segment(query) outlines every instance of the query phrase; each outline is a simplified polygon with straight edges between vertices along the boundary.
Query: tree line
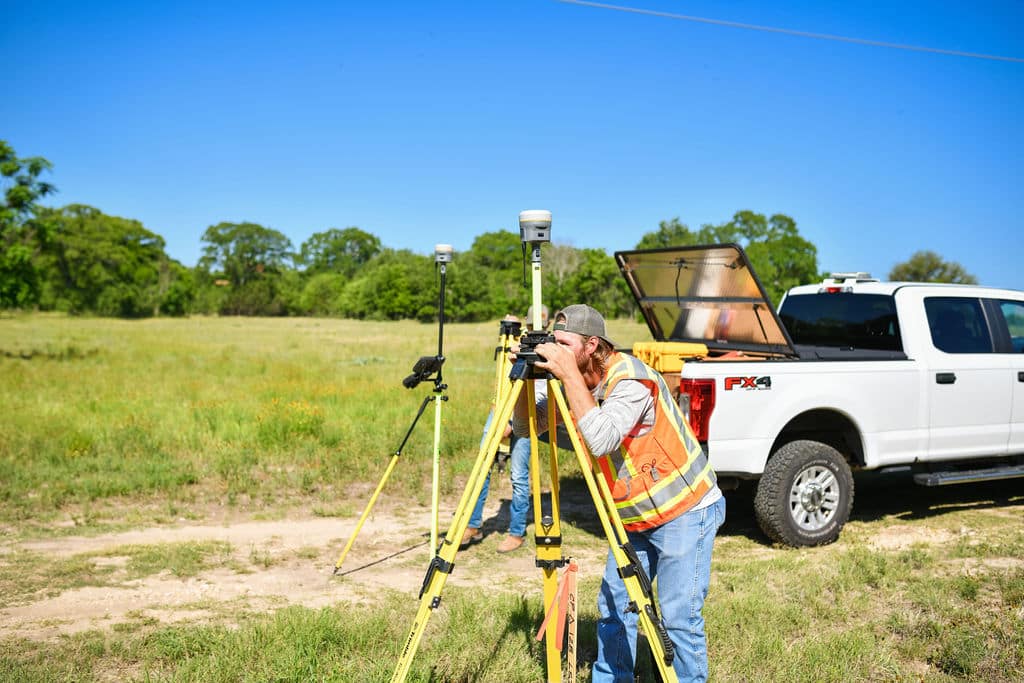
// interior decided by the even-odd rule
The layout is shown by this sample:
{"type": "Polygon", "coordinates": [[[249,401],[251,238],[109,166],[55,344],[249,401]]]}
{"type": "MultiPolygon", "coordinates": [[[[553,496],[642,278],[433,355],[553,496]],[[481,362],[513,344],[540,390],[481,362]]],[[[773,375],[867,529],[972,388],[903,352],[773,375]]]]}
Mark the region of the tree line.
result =
{"type": "MultiPolygon", "coordinates": [[[[276,316],[304,315],[387,320],[436,318],[438,278],[433,256],[385,246],[378,237],[358,227],[331,228],[313,234],[296,249],[289,238],[277,230],[251,222],[224,222],[208,227],[201,238],[202,256],[193,268],[168,257],[163,238],[132,219],[106,215],[97,208],[77,203],[53,209],[39,203],[57,189],[43,178],[53,167],[44,157],[19,158],[8,143],[0,139],[0,187],[4,192],[0,211],[0,309],[36,310],[131,318],[201,314],[276,316]]],[[[790,287],[820,279],[815,246],[799,234],[795,220],[781,213],[769,216],[746,210],[736,212],[729,221],[693,230],[677,218],[661,222],[656,230],[641,235],[635,249],[734,242],[742,245],[773,303],[790,287]]],[[[479,235],[466,252],[456,253],[446,275],[446,320],[467,322],[482,321],[525,311],[530,302],[529,275],[519,233],[501,229],[479,235]]],[[[542,245],[544,297],[553,309],[570,302],[585,301],[612,317],[634,315],[636,306],[612,256],[603,250],[552,243],[542,245]]],[[[946,262],[932,252],[919,252],[891,272],[890,279],[957,282],[976,282],[959,264],[946,262]]]]}

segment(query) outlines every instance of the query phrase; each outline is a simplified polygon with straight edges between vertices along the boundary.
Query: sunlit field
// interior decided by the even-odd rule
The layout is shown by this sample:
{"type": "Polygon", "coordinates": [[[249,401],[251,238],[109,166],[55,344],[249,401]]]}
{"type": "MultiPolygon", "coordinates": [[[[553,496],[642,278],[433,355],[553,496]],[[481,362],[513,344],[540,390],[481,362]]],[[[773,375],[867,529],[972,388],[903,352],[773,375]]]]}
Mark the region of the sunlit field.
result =
{"type": "MultiPolygon", "coordinates": [[[[255,576],[281,560],[257,548],[232,548],[223,542],[195,539],[55,557],[23,547],[25,543],[143,528],[277,518],[355,519],[433,386],[430,381],[408,390],[401,384],[419,357],[437,353],[437,325],[312,319],[205,318],[131,321],[28,315],[0,319],[0,622],[9,619],[6,609],[82,587],[117,587],[157,575],[183,582],[221,574],[255,576]]],[[[707,619],[712,681],[1024,681],[1024,488],[1019,480],[930,490],[913,487],[907,479],[858,473],[854,515],[837,544],[798,550],[772,546],[756,527],[747,489],[728,493],[728,518],[716,543],[707,619]]],[[[282,604],[270,609],[226,601],[213,606],[217,618],[165,621],[140,608],[123,621],[48,638],[9,633],[0,640],[0,681],[389,681],[417,604],[417,586],[395,586],[367,600],[339,601],[322,607],[282,604]]],[[[413,663],[409,681],[539,681],[545,678],[544,648],[532,638],[543,616],[537,569],[511,574],[502,557],[478,550],[466,563],[491,576],[484,586],[449,586],[413,663]]],[[[473,462],[493,392],[498,324],[446,324],[440,494],[450,504],[459,497],[473,462]]],[[[386,488],[387,505],[430,505],[433,403],[420,419],[386,488]]],[[[598,551],[603,541],[571,462],[566,464],[563,500],[573,503],[566,513],[565,547],[598,551]]],[[[580,585],[580,681],[587,681],[595,649],[597,571],[592,566],[580,585]]],[[[651,339],[643,324],[613,321],[609,332],[622,346],[651,339]]],[[[332,563],[338,547],[296,550],[306,562],[332,563]]],[[[641,658],[641,676],[652,681],[650,663],[641,658]]],[[[424,556],[403,561],[425,568],[424,556]]]]}
{"type": "MultiPolygon", "coordinates": [[[[340,513],[350,484],[372,480],[401,442],[424,398],[434,396],[432,380],[408,390],[401,384],[420,356],[438,353],[438,326],[410,322],[382,323],[318,319],[199,318],[134,321],[28,316],[0,319],[0,401],[5,408],[0,428],[0,477],[5,483],[0,521],[16,523],[20,534],[71,514],[79,526],[128,522],[119,503],[126,497],[137,503],[185,507],[215,502],[253,510],[292,504],[300,494],[306,504],[340,513]]],[[[442,426],[446,495],[458,474],[471,466],[493,394],[499,326],[495,324],[445,325],[442,426]]],[[[395,487],[414,497],[429,491],[434,407],[424,412],[393,476],[395,487]]],[[[625,343],[648,334],[640,324],[625,322],[610,325],[625,343]]]]}

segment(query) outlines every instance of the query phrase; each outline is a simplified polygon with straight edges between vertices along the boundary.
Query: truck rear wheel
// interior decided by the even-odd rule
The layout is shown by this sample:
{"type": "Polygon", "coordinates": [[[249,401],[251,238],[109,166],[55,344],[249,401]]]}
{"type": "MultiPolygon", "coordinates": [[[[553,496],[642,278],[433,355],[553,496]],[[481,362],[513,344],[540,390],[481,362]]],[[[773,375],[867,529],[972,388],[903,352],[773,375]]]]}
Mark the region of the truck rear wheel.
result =
{"type": "Polygon", "coordinates": [[[848,519],[852,505],[854,488],[852,474],[848,464],[836,449],[821,442],[806,440],[796,440],[782,446],[769,459],[758,485],[754,503],[756,518],[763,531],[774,541],[797,547],[821,545],[834,542],[848,519]]]}

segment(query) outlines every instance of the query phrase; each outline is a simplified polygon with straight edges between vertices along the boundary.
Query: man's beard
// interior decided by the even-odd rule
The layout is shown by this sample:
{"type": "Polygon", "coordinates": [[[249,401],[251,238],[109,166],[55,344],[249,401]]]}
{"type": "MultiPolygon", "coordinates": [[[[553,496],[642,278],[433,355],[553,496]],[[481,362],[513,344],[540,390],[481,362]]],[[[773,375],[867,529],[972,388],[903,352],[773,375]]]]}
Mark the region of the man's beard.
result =
{"type": "Polygon", "coordinates": [[[593,366],[593,360],[592,356],[586,354],[586,352],[581,350],[576,356],[576,363],[581,375],[586,376],[593,366]]]}

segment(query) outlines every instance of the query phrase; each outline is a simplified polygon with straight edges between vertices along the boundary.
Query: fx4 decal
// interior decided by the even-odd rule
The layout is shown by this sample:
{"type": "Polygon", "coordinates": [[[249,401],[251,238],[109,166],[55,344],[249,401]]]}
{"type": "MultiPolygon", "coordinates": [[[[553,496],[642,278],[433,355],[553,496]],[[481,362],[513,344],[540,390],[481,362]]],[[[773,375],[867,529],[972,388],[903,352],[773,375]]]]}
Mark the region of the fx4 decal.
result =
{"type": "Polygon", "coordinates": [[[724,378],[724,390],[729,391],[734,389],[757,390],[767,390],[771,388],[771,376],[753,377],[754,376],[743,377],[738,377],[728,377],[724,378]]]}

